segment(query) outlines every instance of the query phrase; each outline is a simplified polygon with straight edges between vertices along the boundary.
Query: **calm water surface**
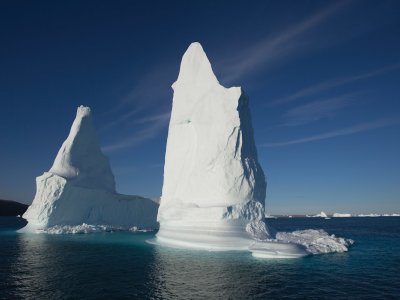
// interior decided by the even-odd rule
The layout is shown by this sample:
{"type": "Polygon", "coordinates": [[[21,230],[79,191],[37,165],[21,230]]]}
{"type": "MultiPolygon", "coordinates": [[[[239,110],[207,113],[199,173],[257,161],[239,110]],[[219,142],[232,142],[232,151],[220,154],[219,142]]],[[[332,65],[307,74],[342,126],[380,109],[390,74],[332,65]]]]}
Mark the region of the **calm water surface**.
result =
{"type": "Polygon", "coordinates": [[[259,260],[244,252],[212,252],[179,250],[149,244],[144,241],[154,237],[154,233],[104,233],[71,235],[19,234],[15,231],[23,225],[23,220],[18,218],[2,217],[0,221],[0,299],[223,299],[280,299],[284,298],[309,299],[400,299],[400,217],[372,218],[316,219],[289,219],[267,220],[270,224],[280,231],[290,231],[298,229],[321,228],[339,236],[355,239],[355,244],[348,253],[321,255],[291,260],[259,260]]]}

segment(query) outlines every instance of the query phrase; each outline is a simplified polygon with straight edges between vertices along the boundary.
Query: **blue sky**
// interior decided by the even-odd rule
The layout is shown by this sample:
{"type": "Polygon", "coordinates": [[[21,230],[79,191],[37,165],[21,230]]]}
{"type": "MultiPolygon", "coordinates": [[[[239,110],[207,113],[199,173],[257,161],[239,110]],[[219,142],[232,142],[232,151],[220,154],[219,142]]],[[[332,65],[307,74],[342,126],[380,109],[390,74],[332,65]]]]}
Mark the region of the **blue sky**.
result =
{"type": "Polygon", "coordinates": [[[172,96],[171,85],[177,78],[181,56],[191,42],[198,41],[202,44],[221,83],[226,86],[242,86],[249,96],[259,157],[268,181],[266,205],[268,213],[361,212],[400,212],[400,2],[393,1],[1,1],[0,6],[0,102],[0,198],[30,203],[35,193],[35,177],[49,169],[61,144],[68,134],[77,106],[83,104],[92,107],[99,140],[112,165],[119,192],[155,197],[161,193],[165,147],[172,96]]]}

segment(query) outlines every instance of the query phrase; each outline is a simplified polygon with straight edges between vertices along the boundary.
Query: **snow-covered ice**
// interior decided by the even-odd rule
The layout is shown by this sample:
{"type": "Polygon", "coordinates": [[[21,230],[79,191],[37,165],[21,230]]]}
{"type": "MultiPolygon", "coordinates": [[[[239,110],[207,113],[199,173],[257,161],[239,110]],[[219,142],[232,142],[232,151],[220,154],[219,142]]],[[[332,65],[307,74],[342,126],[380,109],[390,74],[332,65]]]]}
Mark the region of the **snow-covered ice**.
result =
{"type": "Polygon", "coordinates": [[[68,136],[59,151],[51,169],[40,176],[36,178],[36,194],[33,202],[23,216],[28,221],[28,225],[20,231],[27,232],[46,231],[47,228],[57,226],[77,226],[85,224],[130,228],[134,226],[145,229],[153,229],[157,227],[156,217],[158,206],[154,201],[138,196],[123,195],[116,193],[115,182],[108,159],[104,155],[100,148],[91,116],[90,108],[81,106],[77,110],[77,114],[68,136]]]}

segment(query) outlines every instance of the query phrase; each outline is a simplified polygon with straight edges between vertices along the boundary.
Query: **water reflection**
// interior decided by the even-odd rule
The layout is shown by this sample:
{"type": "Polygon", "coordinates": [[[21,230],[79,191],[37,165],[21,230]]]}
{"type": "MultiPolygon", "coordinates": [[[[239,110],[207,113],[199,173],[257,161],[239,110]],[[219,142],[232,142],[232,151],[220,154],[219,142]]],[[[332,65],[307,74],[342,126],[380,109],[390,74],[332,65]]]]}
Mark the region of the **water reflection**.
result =
{"type": "Polygon", "coordinates": [[[107,233],[103,234],[73,235],[19,234],[14,236],[16,248],[12,253],[16,253],[14,261],[9,264],[9,275],[5,286],[9,288],[5,298],[42,299],[112,299],[116,298],[137,299],[196,299],[212,298],[236,299],[259,298],[277,295],[281,292],[287,279],[289,268],[293,271],[297,269],[295,261],[259,261],[253,258],[249,252],[212,252],[176,249],[144,243],[146,239],[153,238],[154,234],[107,233]]]}
{"type": "Polygon", "coordinates": [[[18,255],[14,265],[11,268],[9,277],[15,287],[13,291],[18,298],[29,299],[35,297],[36,299],[53,298],[63,298],[64,294],[57,286],[54,286],[55,278],[62,276],[62,268],[59,267],[62,263],[63,257],[59,255],[59,246],[55,245],[47,235],[39,235],[17,234],[17,251],[18,255]]]}
{"type": "MultiPolygon", "coordinates": [[[[347,253],[313,256],[301,259],[287,260],[258,260],[245,252],[214,252],[181,250],[146,244],[145,240],[154,238],[154,233],[115,233],[76,235],[39,235],[19,234],[0,231],[0,299],[208,299],[249,299],[284,298],[316,299],[325,298],[326,294],[331,298],[358,298],[394,298],[398,293],[398,277],[399,261],[393,253],[400,253],[400,247],[398,231],[400,219],[376,220],[355,220],[344,230],[351,230],[357,245],[347,253]]],[[[337,234],[346,236],[346,232],[342,230],[344,221],[334,220],[328,226],[336,226],[337,234]]]]}
{"type": "MultiPolygon", "coordinates": [[[[217,252],[195,251],[187,251],[159,246],[155,246],[154,251],[154,257],[152,277],[152,282],[154,286],[152,290],[152,297],[166,299],[191,299],[195,298],[208,299],[245,299],[257,297],[261,297],[265,291],[265,284],[273,282],[279,281],[279,273],[274,272],[274,277],[272,280],[269,268],[273,266],[263,262],[260,269],[260,262],[258,262],[249,254],[242,252],[217,252]]],[[[280,288],[275,286],[275,291],[280,288]]]]}

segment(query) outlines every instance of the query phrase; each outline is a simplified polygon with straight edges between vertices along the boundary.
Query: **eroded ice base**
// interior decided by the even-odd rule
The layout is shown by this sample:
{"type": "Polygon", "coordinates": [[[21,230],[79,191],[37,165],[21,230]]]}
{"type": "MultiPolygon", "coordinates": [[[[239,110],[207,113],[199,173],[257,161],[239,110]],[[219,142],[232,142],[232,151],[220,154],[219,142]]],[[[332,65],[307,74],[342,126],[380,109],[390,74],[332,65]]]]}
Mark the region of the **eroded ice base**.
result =
{"type": "Polygon", "coordinates": [[[234,250],[247,250],[250,244],[257,240],[264,240],[271,237],[273,234],[263,221],[264,209],[260,202],[250,201],[246,203],[229,206],[200,207],[196,205],[178,205],[167,207],[160,207],[159,213],[160,229],[157,235],[156,243],[177,247],[217,251],[234,250]]]}
{"type": "Polygon", "coordinates": [[[240,250],[247,250],[249,246],[253,241],[240,222],[225,222],[221,221],[212,223],[196,224],[198,226],[190,226],[177,222],[170,222],[161,226],[156,239],[157,243],[168,246],[175,247],[180,247],[194,249],[199,249],[213,251],[240,250]]]}
{"type": "Polygon", "coordinates": [[[340,252],[348,251],[348,247],[354,243],[354,241],[330,235],[323,230],[317,230],[313,229],[290,232],[278,232],[274,239],[257,240],[246,231],[245,226],[238,221],[234,222],[217,222],[213,224],[202,224],[202,226],[188,226],[178,222],[174,224],[163,225],[157,235],[156,239],[149,242],[153,243],[176,248],[183,248],[214,251],[225,251],[229,250],[244,251],[250,251],[254,257],[261,258],[297,258],[312,254],[316,254],[340,252]]]}
{"type": "Polygon", "coordinates": [[[257,242],[253,243],[248,249],[254,257],[261,258],[297,258],[305,256],[309,254],[303,246],[298,244],[287,242],[282,242],[275,240],[269,240],[271,241],[257,242]]]}
{"type": "Polygon", "coordinates": [[[282,242],[274,240],[257,241],[244,229],[246,227],[238,223],[236,225],[227,223],[223,223],[199,227],[179,226],[162,226],[155,239],[151,243],[177,248],[183,248],[213,251],[251,251],[253,256],[265,258],[288,258],[301,257],[309,254],[302,245],[291,243],[282,242]]]}

